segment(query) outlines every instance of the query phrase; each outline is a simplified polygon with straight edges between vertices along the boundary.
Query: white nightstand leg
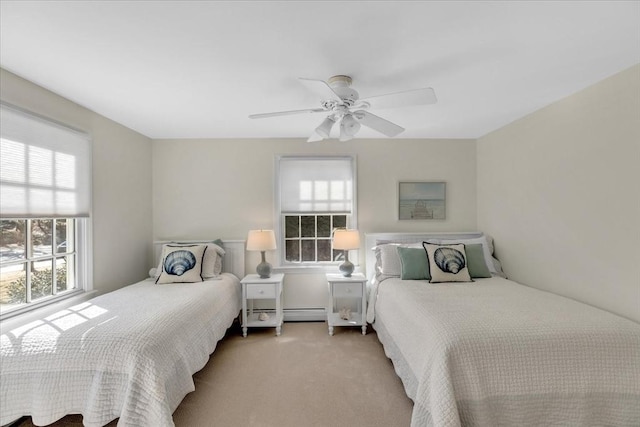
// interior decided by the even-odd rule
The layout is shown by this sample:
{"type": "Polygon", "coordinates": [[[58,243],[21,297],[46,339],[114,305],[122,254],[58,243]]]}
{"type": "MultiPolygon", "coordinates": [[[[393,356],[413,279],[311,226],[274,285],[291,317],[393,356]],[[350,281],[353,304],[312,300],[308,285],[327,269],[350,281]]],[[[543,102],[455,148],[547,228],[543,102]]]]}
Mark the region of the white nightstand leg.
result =
{"type": "Polygon", "coordinates": [[[366,312],[366,285],[363,285],[362,297],[362,301],[360,302],[360,306],[361,320],[363,324],[362,327],[362,335],[366,335],[367,326],[366,317],[367,313],[366,312]]]}
{"type": "Polygon", "coordinates": [[[333,326],[329,326],[328,331],[329,331],[329,335],[332,336],[333,336],[334,332],[334,328],[333,326]]]}
{"type": "Polygon", "coordinates": [[[281,332],[281,328],[283,320],[283,312],[281,303],[282,299],[282,287],[278,286],[277,296],[275,301],[276,307],[276,313],[277,323],[278,321],[276,328],[276,336],[280,336],[281,332]]]}
{"type": "Polygon", "coordinates": [[[244,283],[242,286],[242,325],[243,337],[247,337],[247,307],[246,290],[246,286],[244,283]]]}

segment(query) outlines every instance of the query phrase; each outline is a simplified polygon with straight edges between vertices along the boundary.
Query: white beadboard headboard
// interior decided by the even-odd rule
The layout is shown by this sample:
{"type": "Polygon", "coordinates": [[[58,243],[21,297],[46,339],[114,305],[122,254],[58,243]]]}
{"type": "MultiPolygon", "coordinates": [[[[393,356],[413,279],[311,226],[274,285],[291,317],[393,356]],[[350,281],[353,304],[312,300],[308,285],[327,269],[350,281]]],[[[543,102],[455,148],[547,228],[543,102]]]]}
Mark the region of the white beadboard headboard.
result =
{"type": "Polygon", "coordinates": [[[375,265],[375,254],[373,249],[379,242],[383,241],[387,243],[417,243],[431,239],[451,239],[474,238],[481,237],[484,233],[476,231],[470,232],[399,232],[365,233],[366,270],[366,276],[368,280],[372,279],[375,273],[374,267],[375,265]]]}
{"type": "MultiPolygon", "coordinates": [[[[245,276],[245,240],[222,240],[225,252],[225,256],[223,258],[223,272],[229,272],[241,279],[245,276]]],[[[214,240],[186,240],[174,239],[176,240],[155,241],[153,242],[154,248],[154,262],[160,259],[162,247],[163,244],[179,242],[182,243],[210,243],[214,240]]]]}

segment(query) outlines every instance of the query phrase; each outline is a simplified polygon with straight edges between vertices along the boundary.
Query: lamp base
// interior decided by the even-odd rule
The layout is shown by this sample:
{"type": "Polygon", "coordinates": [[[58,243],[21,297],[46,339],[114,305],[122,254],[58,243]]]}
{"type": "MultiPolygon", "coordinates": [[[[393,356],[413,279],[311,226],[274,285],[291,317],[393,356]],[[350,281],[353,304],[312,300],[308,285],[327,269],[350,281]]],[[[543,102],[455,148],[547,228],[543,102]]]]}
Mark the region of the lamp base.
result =
{"type": "Polygon", "coordinates": [[[354,264],[352,263],[347,259],[338,267],[340,271],[344,277],[351,277],[352,274],[354,270],[354,264]]]}
{"type": "Polygon", "coordinates": [[[265,252],[261,251],[262,260],[257,266],[256,271],[260,278],[269,278],[271,274],[272,268],[271,264],[265,261],[265,252]]]}

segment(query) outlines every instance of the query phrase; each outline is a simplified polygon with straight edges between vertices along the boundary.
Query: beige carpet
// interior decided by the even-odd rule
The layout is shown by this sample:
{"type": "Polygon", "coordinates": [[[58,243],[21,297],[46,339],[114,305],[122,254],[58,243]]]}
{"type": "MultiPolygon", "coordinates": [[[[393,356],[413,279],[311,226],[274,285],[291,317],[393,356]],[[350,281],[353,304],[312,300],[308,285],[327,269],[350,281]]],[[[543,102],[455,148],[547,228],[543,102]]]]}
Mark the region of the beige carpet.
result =
{"type": "MultiPolygon", "coordinates": [[[[242,338],[239,326],[235,324],[220,343],[206,366],[194,376],[196,391],[187,395],[173,415],[177,427],[242,426],[279,427],[298,426],[365,426],[396,427],[409,426],[413,403],[406,397],[402,385],[375,334],[370,328],[366,336],[361,335],[360,328],[336,328],[334,336],[328,336],[326,323],[314,322],[284,323],[281,337],[276,337],[273,329],[250,329],[248,337],[242,338]]],[[[81,426],[81,416],[67,416],[51,426],[81,426]]],[[[27,419],[19,427],[28,427],[34,425],[27,419]]]]}

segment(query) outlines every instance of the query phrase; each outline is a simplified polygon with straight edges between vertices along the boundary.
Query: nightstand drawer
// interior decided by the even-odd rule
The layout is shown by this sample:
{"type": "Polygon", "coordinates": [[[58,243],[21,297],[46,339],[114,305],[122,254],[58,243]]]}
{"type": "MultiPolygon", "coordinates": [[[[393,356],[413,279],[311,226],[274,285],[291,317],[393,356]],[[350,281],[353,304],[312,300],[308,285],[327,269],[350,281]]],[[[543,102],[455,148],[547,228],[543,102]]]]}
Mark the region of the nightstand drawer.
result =
{"type": "Polygon", "coordinates": [[[276,292],[277,286],[274,284],[246,284],[246,299],[269,299],[277,297],[276,292]]]}
{"type": "Polygon", "coordinates": [[[333,297],[362,297],[362,285],[359,283],[333,283],[333,297]]]}

